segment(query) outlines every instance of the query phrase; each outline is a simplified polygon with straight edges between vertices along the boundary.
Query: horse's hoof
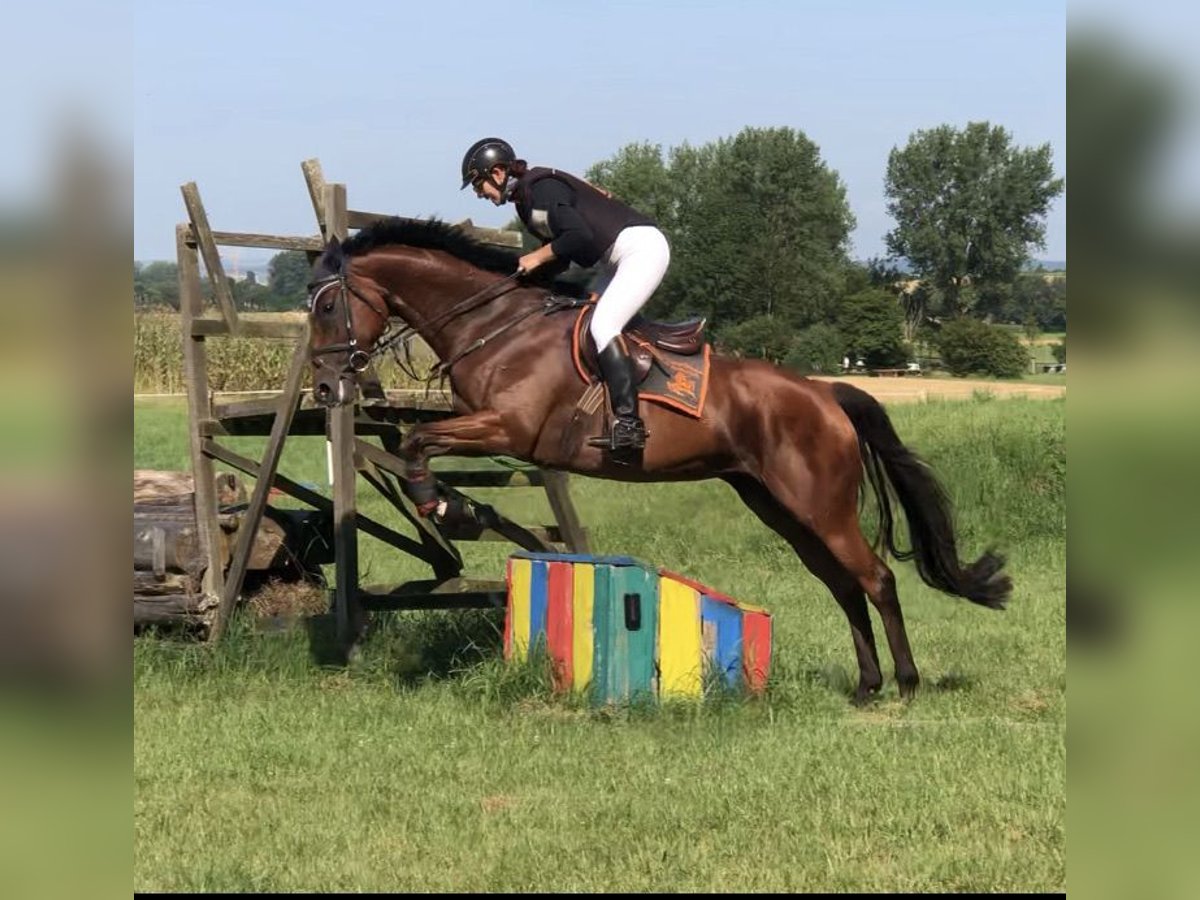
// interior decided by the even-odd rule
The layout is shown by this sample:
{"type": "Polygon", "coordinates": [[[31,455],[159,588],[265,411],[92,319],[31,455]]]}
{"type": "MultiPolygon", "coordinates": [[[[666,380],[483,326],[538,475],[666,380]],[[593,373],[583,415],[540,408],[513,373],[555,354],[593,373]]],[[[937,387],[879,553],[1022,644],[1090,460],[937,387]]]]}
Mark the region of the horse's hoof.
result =
{"type": "Polygon", "coordinates": [[[897,677],[897,682],[901,698],[906,701],[911,701],[916,695],[919,684],[919,679],[914,672],[911,677],[897,677]]]}
{"type": "Polygon", "coordinates": [[[872,685],[860,683],[854,695],[853,702],[855,706],[862,707],[872,703],[878,700],[881,685],[877,684],[872,685]]]}

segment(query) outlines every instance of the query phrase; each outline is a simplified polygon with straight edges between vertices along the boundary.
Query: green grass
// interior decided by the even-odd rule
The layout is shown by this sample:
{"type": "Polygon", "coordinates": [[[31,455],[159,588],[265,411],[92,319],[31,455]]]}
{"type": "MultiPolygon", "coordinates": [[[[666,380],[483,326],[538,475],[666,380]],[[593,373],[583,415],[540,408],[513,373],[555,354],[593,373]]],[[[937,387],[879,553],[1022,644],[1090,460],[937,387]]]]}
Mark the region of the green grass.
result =
{"type": "MultiPolygon", "coordinates": [[[[318,666],[305,630],[257,635],[246,618],[217,650],[148,637],[135,640],[135,888],[142,890],[345,890],[416,891],[1065,890],[1065,402],[992,399],[986,402],[929,402],[890,410],[901,437],[933,463],[956,503],[966,553],[995,542],[1008,553],[1016,590],[1009,610],[999,614],[939,594],[921,584],[910,564],[893,563],[923,688],[912,703],[899,702],[878,617],[875,631],[888,679],[879,703],[859,711],[847,702],[857,676],[846,620],[825,590],[722,484],[622,485],[573,478],[572,491],[598,553],[628,553],[683,572],[774,613],[775,663],[767,696],[760,701],[597,712],[551,696],[539,673],[507,670],[498,659],[500,617],[490,612],[407,614],[385,618],[349,671],[318,666]]],[[[135,467],[186,468],[185,411],[176,403],[136,403],[135,467]]],[[[361,540],[365,582],[427,576],[413,562],[365,537],[361,540]]],[[[522,522],[550,522],[548,504],[534,489],[476,492],[522,522]]],[[[298,480],[325,482],[323,442],[291,440],[282,468],[298,480]]],[[[499,578],[508,546],[462,544],[469,575],[499,578]]],[[[363,511],[386,518],[386,509],[366,489],[359,494],[363,511]]],[[[257,453],[262,439],[243,439],[246,451],[257,453]]]]}

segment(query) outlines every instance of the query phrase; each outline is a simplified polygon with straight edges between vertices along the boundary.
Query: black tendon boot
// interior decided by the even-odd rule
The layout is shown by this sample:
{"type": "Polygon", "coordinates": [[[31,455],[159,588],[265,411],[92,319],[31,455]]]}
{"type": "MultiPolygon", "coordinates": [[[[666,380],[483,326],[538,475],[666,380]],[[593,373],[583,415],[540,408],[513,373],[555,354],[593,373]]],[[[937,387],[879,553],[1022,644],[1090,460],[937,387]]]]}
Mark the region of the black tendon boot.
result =
{"type": "Polygon", "coordinates": [[[635,451],[643,449],[648,436],[638,413],[638,401],[632,361],[625,349],[623,341],[618,337],[610,341],[598,355],[601,372],[608,389],[615,418],[610,437],[596,437],[589,439],[589,444],[613,451],[635,451]]]}

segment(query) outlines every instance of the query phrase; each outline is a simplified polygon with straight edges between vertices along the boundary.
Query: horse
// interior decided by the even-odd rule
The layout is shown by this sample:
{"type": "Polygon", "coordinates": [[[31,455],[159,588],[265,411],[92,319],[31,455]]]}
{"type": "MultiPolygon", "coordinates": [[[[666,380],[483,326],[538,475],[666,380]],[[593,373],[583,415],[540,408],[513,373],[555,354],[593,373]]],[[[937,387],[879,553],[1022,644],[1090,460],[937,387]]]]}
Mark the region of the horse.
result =
{"type": "Polygon", "coordinates": [[[883,407],[867,393],[849,384],[811,380],[765,361],[712,353],[704,412],[696,418],[642,399],[639,407],[650,437],[638,460],[621,460],[577,437],[607,414],[600,408],[581,418],[580,403],[587,386],[572,358],[570,344],[577,317],[564,311],[586,301],[557,302],[548,280],[520,271],[514,252],[477,241],[460,229],[437,220],[390,219],[371,225],[344,241],[330,240],[313,267],[308,299],[314,399],[324,407],[354,402],[358,376],[385,347],[397,345],[389,320],[404,322],[403,335],[418,334],[436,355],[454,396],[454,417],[413,426],[399,443],[407,494],[425,517],[446,513],[427,461],[437,455],[514,457],[548,469],[629,482],[724,480],[765,525],[789,543],[805,566],[825,585],[847,617],[860,674],[852,702],[861,705],[877,695],[884,683],[866,599],[876,607],[884,628],[900,696],[910,700],[921,681],[908,640],[893,573],[876,550],[913,563],[925,584],[992,610],[1004,608],[1013,587],[1002,556],[989,548],[972,563],[960,562],[950,500],[932,468],[902,443],[883,407]],[[859,508],[869,489],[876,499],[880,529],[874,548],[860,529],[859,508]],[[897,547],[895,502],[906,516],[911,548],[897,547]]]}

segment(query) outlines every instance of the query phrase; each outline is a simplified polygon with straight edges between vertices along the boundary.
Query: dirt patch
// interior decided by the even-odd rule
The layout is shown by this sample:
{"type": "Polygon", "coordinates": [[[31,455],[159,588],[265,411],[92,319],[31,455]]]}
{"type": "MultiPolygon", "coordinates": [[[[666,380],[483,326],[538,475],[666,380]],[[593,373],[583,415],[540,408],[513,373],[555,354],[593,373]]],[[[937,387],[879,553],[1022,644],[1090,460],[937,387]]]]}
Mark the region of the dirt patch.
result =
{"type": "Polygon", "coordinates": [[[971,399],[976,392],[989,394],[1001,398],[1021,396],[1038,399],[1050,399],[1066,395],[1066,385],[1048,385],[1017,382],[999,382],[952,378],[847,376],[843,377],[809,376],[816,380],[849,383],[867,392],[882,402],[917,402],[930,399],[971,399]]]}
{"type": "Polygon", "coordinates": [[[308,582],[287,582],[273,578],[247,597],[247,604],[258,619],[280,618],[296,618],[322,614],[328,611],[329,600],[326,589],[308,582]]]}

